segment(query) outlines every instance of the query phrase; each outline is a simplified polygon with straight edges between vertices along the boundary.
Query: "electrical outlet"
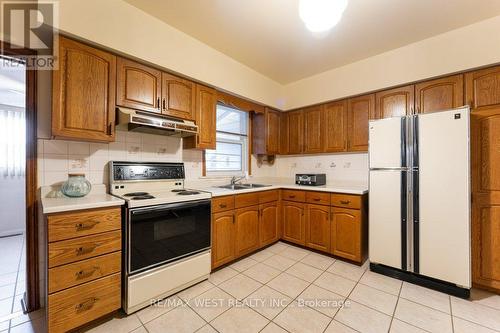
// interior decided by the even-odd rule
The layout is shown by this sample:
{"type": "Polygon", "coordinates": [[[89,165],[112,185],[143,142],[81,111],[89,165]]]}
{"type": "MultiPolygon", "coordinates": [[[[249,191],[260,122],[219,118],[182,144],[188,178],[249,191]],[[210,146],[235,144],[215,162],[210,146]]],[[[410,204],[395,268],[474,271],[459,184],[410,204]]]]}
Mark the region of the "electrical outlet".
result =
{"type": "Polygon", "coordinates": [[[351,162],[345,162],[344,164],[344,168],[350,168],[351,166],[351,162]]]}
{"type": "Polygon", "coordinates": [[[333,162],[330,164],[330,168],[336,168],[337,166],[335,162],[333,162]]]}

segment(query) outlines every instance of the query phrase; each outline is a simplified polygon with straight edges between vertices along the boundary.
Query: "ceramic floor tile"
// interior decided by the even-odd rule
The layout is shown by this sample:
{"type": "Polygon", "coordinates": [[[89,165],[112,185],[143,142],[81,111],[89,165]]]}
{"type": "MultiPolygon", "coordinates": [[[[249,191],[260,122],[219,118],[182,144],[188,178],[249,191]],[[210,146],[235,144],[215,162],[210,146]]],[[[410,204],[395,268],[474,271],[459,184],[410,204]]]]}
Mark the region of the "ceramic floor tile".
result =
{"type": "Polygon", "coordinates": [[[283,251],[279,253],[280,255],[293,260],[298,261],[302,259],[310,253],[311,252],[297,247],[289,246],[288,248],[283,251]]]}
{"type": "Polygon", "coordinates": [[[319,286],[330,291],[347,297],[353,289],[356,284],[356,282],[334,274],[328,272],[324,272],[314,283],[314,284],[319,286]]]}
{"type": "Polygon", "coordinates": [[[335,320],[348,326],[349,327],[364,333],[384,333],[388,332],[391,321],[391,317],[358,303],[354,302],[350,302],[349,306],[340,309],[335,318],[335,320]]]}
{"type": "Polygon", "coordinates": [[[140,327],[136,329],[129,333],[148,333],[145,327],[143,326],[140,327]]]}
{"type": "Polygon", "coordinates": [[[457,317],[453,317],[453,319],[454,333],[493,333],[498,332],[471,322],[462,319],[457,317]]]}
{"type": "Polygon", "coordinates": [[[210,274],[208,281],[215,285],[217,285],[233,277],[238,274],[239,274],[239,272],[229,267],[225,267],[225,268],[220,269],[215,272],[210,274]]]}
{"type": "Polygon", "coordinates": [[[2,274],[0,276],[0,286],[2,286],[14,284],[16,283],[17,276],[17,272],[12,272],[14,273],[2,274]]]}
{"type": "Polygon", "coordinates": [[[361,277],[365,271],[367,267],[365,265],[361,266],[355,265],[338,260],[330,266],[327,271],[351,280],[358,281],[361,277]]]}
{"type": "Polygon", "coordinates": [[[357,331],[335,320],[332,320],[328,327],[325,331],[324,333],[357,333],[357,331]]]}
{"type": "Polygon", "coordinates": [[[269,322],[269,320],[251,309],[247,307],[233,307],[212,321],[211,324],[219,333],[232,333],[236,332],[241,333],[256,333],[263,329],[269,322]]]}
{"type": "Polygon", "coordinates": [[[407,299],[412,301],[435,309],[443,312],[450,313],[450,296],[446,294],[439,292],[423,287],[410,283],[404,282],[401,290],[400,297],[407,299]]]}
{"type": "Polygon", "coordinates": [[[471,291],[471,295],[470,300],[471,300],[475,303],[477,303],[491,307],[500,310],[500,295],[497,295],[490,292],[473,288],[471,291]]]}
{"type": "Polygon", "coordinates": [[[391,324],[390,333],[426,333],[426,331],[394,318],[391,324]]]}
{"type": "Polygon", "coordinates": [[[253,292],[262,286],[262,284],[242,274],[240,274],[226,281],[219,285],[219,289],[220,288],[231,295],[239,300],[241,300],[245,298],[253,292]]]}
{"type": "Polygon", "coordinates": [[[167,332],[186,333],[190,333],[194,332],[205,325],[207,323],[191,309],[187,305],[176,307],[176,308],[147,323],[145,326],[149,333],[163,333],[167,332]]]}
{"type": "Polygon", "coordinates": [[[287,269],[297,262],[295,261],[290,259],[282,256],[280,255],[275,255],[263,261],[263,263],[278,270],[283,271],[287,269]]]}
{"type": "Polygon", "coordinates": [[[402,281],[392,278],[367,270],[358,282],[369,286],[376,289],[398,296],[402,285],[402,281]]]}
{"type": "Polygon", "coordinates": [[[259,333],[288,333],[286,330],[280,327],[274,323],[272,322],[271,322],[259,333]]]}
{"type": "Polygon", "coordinates": [[[213,284],[208,281],[205,280],[178,293],[176,295],[183,300],[186,301],[195,297],[216,286],[213,285],[213,284]]]}
{"type": "Polygon", "coordinates": [[[288,331],[296,333],[320,333],[324,331],[332,319],[308,307],[304,306],[299,306],[297,302],[293,302],[274,319],[274,322],[288,331]]]}
{"type": "Polygon", "coordinates": [[[267,248],[266,250],[268,250],[276,254],[280,254],[279,253],[284,251],[285,250],[289,247],[288,245],[282,242],[279,242],[267,248]]]}
{"type": "Polygon", "coordinates": [[[15,294],[16,285],[14,284],[9,284],[11,285],[0,286],[0,300],[8,298],[12,298],[15,294]]]}
{"type": "Polygon", "coordinates": [[[17,316],[11,320],[11,326],[14,326],[19,325],[26,322],[36,320],[45,317],[46,313],[44,308],[43,308],[36,311],[28,313],[29,314],[24,314],[17,316]]]}
{"type": "Polygon", "coordinates": [[[217,332],[213,327],[208,324],[204,326],[197,331],[195,332],[198,333],[217,333],[217,332]]]}
{"type": "Polygon", "coordinates": [[[168,312],[178,306],[181,306],[183,303],[181,299],[177,296],[172,296],[139,311],[136,314],[140,321],[144,324],[168,312]]]}
{"type": "Polygon", "coordinates": [[[395,318],[399,319],[416,327],[421,328],[430,332],[443,333],[452,333],[451,315],[445,313],[405,299],[400,298],[395,312],[395,318]]]}
{"type": "Polygon", "coordinates": [[[262,315],[271,320],[283,310],[292,300],[291,298],[267,286],[263,286],[257,290],[245,299],[245,304],[262,315]]]}
{"type": "Polygon", "coordinates": [[[98,326],[88,330],[85,332],[92,333],[97,333],[120,332],[129,332],[142,326],[142,324],[138,317],[134,314],[129,315],[127,316],[123,314],[119,313],[114,315],[112,319],[106,319],[106,321],[98,326]]]}
{"type": "Polygon", "coordinates": [[[496,309],[466,300],[460,299],[452,296],[451,299],[452,315],[489,328],[495,330],[500,331],[500,310],[496,310],[496,309]]]}
{"type": "Polygon", "coordinates": [[[285,271],[287,273],[312,283],[315,280],[323,273],[323,271],[300,262],[298,262],[292,266],[285,271]]]}
{"type": "Polygon", "coordinates": [[[337,311],[342,307],[344,303],[345,297],[334,293],[322,288],[315,285],[310,285],[296,298],[298,304],[303,304],[312,308],[328,316],[333,318],[337,311]]]}
{"type": "Polygon", "coordinates": [[[231,307],[236,304],[235,298],[222,290],[216,287],[194,298],[188,302],[189,306],[199,315],[206,321],[210,321],[231,307]]]}
{"type": "Polygon", "coordinates": [[[12,298],[8,298],[1,300],[0,301],[0,317],[6,316],[6,315],[10,314],[12,310],[13,298],[11,297],[12,298]]]}
{"type": "Polygon", "coordinates": [[[276,269],[262,263],[258,263],[245,271],[242,273],[264,284],[268,282],[280,274],[281,272],[280,270],[276,269]]]}
{"type": "Polygon", "coordinates": [[[325,270],[331,266],[335,261],[335,259],[327,256],[315,253],[309,253],[307,256],[300,260],[303,262],[303,263],[321,270],[325,270]]]}
{"type": "Polygon", "coordinates": [[[243,259],[242,259],[229,266],[230,267],[235,270],[242,272],[246,270],[252,266],[258,263],[259,262],[248,257],[243,259]]]}
{"type": "Polygon", "coordinates": [[[294,298],[298,296],[309,284],[309,283],[305,281],[293,276],[286,273],[282,273],[274,279],[270,281],[267,285],[272,288],[290,297],[294,298]]]}
{"type": "Polygon", "coordinates": [[[254,254],[249,257],[250,258],[259,262],[261,262],[269,258],[275,254],[275,253],[267,249],[265,249],[254,254]]]}
{"type": "Polygon", "coordinates": [[[17,326],[11,327],[9,333],[46,333],[47,331],[46,321],[45,318],[41,318],[33,321],[26,322],[17,326]]]}
{"type": "Polygon", "coordinates": [[[387,293],[365,285],[361,284],[357,284],[356,286],[349,296],[350,299],[391,316],[393,315],[396,305],[398,297],[387,293]]]}

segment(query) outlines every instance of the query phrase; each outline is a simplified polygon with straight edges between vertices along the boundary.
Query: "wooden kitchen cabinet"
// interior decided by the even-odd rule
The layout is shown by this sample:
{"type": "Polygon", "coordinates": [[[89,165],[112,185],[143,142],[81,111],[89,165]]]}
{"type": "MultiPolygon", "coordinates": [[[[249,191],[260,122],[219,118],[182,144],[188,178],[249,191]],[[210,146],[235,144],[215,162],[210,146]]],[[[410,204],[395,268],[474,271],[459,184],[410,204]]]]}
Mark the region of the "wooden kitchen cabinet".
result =
{"type": "Polygon", "coordinates": [[[116,57],[109,53],[64,37],[59,37],[59,52],[60,58],[59,69],[53,71],[52,92],[52,135],[57,138],[91,141],[109,142],[114,141],[114,131],[116,88],[116,57]]]}
{"type": "Polygon", "coordinates": [[[234,214],[236,229],[236,241],[235,254],[238,258],[259,248],[259,217],[260,213],[258,205],[237,209],[234,214]]]}
{"type": "Polygon", "coordinates": [[[306,236],[305,246],[318,250],[326,252],[329,252],[330,248],[330,206],[310,204],[306,204],[306,221],[305,223],[306,227],[305,238],[306,236]]]}
{"type": "Polygon", "coordinates": [[[331,253],[337,256],[361,263],[363,259],[363,253],[362,242],[364,238],[362,212],[361,210],[349,209],[337,207],[332,207],[331,216],[331,253]]]}
{"type": "Polygon", "coordinates": [[[305,207],[303,203],[299,203],[286,201],[282,201],[282,206],[283,232],[282,239],[301,245],[305,245],[305,207]]]}
{"type": "Polygon", "coordinates": [[[396,117],[408,115],[412,114],[414,106],[414,95],[415,85],[407,85],[409,86],[400,87],[376,93],[376,115],[378,119],[396,117]]]}
{"type": "Polygon", "coordinates": [[[280,135],[279,150],[279,154],[284,155],[288,154],[289,148],[289,138],[288,117],[288,112],[281,112],[280,117],[280,135]]]}
{"type": "Polygon", "coordinates": [[[162,72],[154,68],[120,57],[117,60],[117,93],[116,104],[125,107],[145,111],[161,113],[161,88],[162,72]]]}
{"type": "Polygon", "coordinates": [[[280,218],[279,205],[277,201],[259,205],[260,214],[259,225],[260,248],[261,247],[268,245],[278,240],[280,236],[279,233],[279,224],[280,218]]]}
{"type": "Polygon", "coordinates": [[[263,155],[275,155],[280,153],[280,112],[269,108],[266,108],[264,113],[258,113],[253,115],[253,122],[252,126],[253,132],[253,143],[252,148],[254,154],[263,155]]]}
{"type": "Polygon", "coordinates": [[[357,151],[368,151],[368,131],[369,121],[376,118],[375,111],[375,94],[370,94],[349,99],[348,106],[348,151],[352,152],[357,151]]]}
{"type": "Polygon", "coordinates": [[[324,112],[323,107],[324,106],[320,105],[307,108],[303,110],[304,128],[304,146],[303,152],[308,153],[319,153],[323,152],[324,148],[323,140],[324,116],[324,112]]]}
{"type": "Polygon", "coordinates": [[[183,148],[188,149],[216,149],[216,117],[217,95],[216,90],[202,85],[196,84],[195,121],[199,131],[198,135],[183,138],[183,148]]]}
{"type": "Polygon", "coordinates": [[[419,83],[415,85],[415,107],[417,113],[426,113],[446,110],[462,106],[464,105],[464,88],[463,75],[460,74],[419,83]]]}
{"type": "Polygon", "coordinates": [[[302,110],[292,111],[288,112],[288,127],[288,149],[287,154],[301,154],[304,150],[304,114],[302,110]]]}
{"type": "Polygon", "coordinates": [[[162,84],[161,82],[162,92],[161,113],[173,117],[190,120],[195,120],[194,110],[195,112],[196,88],[195,90],[196,84],[188,80],[163,72],[161,75],[162,84]]]}
{"type": "Polygon", "coordinates": [[[474,286],[489,289],[500,293],[500,171],[500,156],[498,150],[500,139],[500,66],[490,68],[467,73],[465,77],[466,83],[466,101],[472,106],[471,117],[471,152],[472,174],[472,221],[471,225],[472,237],[472,276],[474,286]]]}
{"type": "Polygon", "coordinates": [[[324,152],[342,152],[347,150],[348,126],[347,127],[348,120],[347,116],[348,106],[347,100],[343,100],[325,104],[323,108],[324,110],[324,123],[321,140],[324,144],[324,152]]]}
{"type": "Polygon", "coordinates": [[[236,230],[234,212],[233,210],[229,211],[213,214],[211,223],[212,227],[212,246],[211,250],[212,256],[212,268],[215,268],[231,261],[235,259],[236,253],[235,249],[236,241],[236,230]]]}

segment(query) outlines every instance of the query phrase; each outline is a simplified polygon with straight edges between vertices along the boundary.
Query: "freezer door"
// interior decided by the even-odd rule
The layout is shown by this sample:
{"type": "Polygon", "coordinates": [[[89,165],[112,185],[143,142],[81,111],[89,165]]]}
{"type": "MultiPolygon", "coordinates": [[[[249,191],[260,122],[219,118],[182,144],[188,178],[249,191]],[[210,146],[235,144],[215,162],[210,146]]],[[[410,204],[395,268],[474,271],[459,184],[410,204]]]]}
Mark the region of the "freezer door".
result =
{"type": "Polygon", "coordinates": [[[422,115],[418,115],[419,181],[419,196],[418,247],[415,251],[419,265],[419,274],[450,282],[465,287],[471,287],[470,226],[470,172],[469,149],[469,107],[422,115]]]}
{"type": "Polygon", "coordinates": [[[406,172],[395,170],[379,170],[375,171],[370,171],[369,185],[369,260],[373,263],[381,264],[400,269],[406,269],[406,235],[406,217],[406,201],[405,192],[406,172]]]}
{"type": "Polygon", "coordinates": [[[403,138],[405,134],[405,128],[406,118],[397,117],[391,118],[370,121],[369,126],[369,160],[370,168],[398,168],[402,167],[405,160],[405,147],[403,138]]]}

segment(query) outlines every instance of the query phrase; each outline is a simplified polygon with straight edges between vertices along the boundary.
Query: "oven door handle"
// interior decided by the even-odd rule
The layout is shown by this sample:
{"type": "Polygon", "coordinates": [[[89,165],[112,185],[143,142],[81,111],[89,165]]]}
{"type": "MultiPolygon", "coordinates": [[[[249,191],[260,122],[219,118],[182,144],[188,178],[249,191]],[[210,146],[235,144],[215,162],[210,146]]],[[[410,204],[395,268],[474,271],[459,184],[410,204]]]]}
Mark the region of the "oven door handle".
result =
{"type": "Polygon", "coordinates": [[[178,208],[189,208],[201,206],[205,204],[211,205],[210,204],[211,200],[198,200],[200,201],[190,202],[184,202],[172,204],[158,206],[152,207],[142,207],[138,209],[133,209],[130,211],[132,215],[138,215],[145,214],[153,212],[168,210],[170,210],[178,208]]]}

